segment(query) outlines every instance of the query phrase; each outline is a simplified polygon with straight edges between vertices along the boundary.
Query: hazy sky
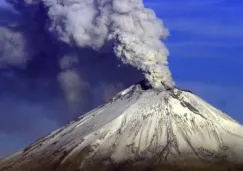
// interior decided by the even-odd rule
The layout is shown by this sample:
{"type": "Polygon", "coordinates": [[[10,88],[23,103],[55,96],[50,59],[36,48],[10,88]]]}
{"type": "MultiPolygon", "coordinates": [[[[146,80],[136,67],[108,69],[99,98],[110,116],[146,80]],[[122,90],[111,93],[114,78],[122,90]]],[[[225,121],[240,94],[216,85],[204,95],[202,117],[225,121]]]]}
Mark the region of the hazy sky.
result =
{"type": "MultiPolygon", "coordinates": [[[[243,60],[242,56],[243,52],[243,10],[243,2],[236,0],[206,0],[202,1],[194,0],[145,0],[146,6],[155,10],[158,17],[162,18],[165,25],[170,29],[170,35],[166,43],[170,51],[170,55],[169,60],[172,73],[177,85],[193,91],[218,108],[219,108],[243,124],[242,110],[243,92],[243,60]]],[[[56,120],[59,109],[51,108],[51,104],[43,103],[32,105],[18,102],[22,100],[17,98],[18,104],[10,99],[4,99],[4,101],[0,101],[0,120],[0,157],[11,153],[27,145],[37,138],[44,135],[60,126],[60,123],[56,120]]]]}

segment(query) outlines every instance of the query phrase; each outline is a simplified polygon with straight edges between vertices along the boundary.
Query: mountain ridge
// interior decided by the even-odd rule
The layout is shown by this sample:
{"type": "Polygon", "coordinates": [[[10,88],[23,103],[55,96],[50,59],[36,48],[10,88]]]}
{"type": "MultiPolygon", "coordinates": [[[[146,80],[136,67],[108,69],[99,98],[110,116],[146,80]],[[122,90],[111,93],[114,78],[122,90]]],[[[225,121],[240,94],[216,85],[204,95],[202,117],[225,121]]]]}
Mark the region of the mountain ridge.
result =
{"type": "Polygon", "coordinates": [[[197,166],[223,169],[235,169],[242,168],[243,160],[243,127],[237,122],[227,115],[207,103],[189,91],[181,90],[177,88],[160,91],[155,90],[148,86],[143,80],[119,93],[104,104],[71,122],[67,125],[53,132],[44,138],[40,139],[21,151],[0,161],[0,171],[15,171],[19,170],[30,171],[53,170],[57,171],[96,170],[154,170],[163,168],[164,170],[174,168],[188,170],[197,166]]]}

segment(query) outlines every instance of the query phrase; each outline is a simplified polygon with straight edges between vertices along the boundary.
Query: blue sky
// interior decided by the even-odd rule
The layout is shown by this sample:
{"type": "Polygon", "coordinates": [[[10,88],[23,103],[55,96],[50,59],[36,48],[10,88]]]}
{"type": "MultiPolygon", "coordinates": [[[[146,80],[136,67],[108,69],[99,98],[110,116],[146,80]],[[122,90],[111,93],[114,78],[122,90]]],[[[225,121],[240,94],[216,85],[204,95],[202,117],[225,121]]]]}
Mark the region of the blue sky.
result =
{"type": "Polygon", "coordinates": [[[206,0],[202,1],[194,0],[187,0],[183,1],[177,0],[145,0],[146,6],[154,9],[158,17],[163,19],[165,25],[170,31],[170,35],[166,42],[170,52],[169,61],[173,76],[178,85],[192,90],[215,106],[228,113],[239,122],[243,123],[243,117],[241,113],[243,109],[241,105],[243,98],[242,91],[243,93],[243,60],[242,56],[243,52],[243,20],[240,19],[243,17],[243,2],[234,0],[206,0]]]}
{"type": "MultiPolygon", "coordinates": [[[[145,5],[155,10],[157,16],[163,20],[165,25],[170,31],[170,35],[166,41],[166,44],[170,52],[169,62],[173,76],[178,86],[191,90],[218,108],[230,115],[241,123],[243,123],[243,117],[242,115],[243,107],[242,103],[243,99],[243,67],[243,19],[243,1],[235,0],[205,0],[201,1],[197,0],[145,0],[145,5]]],[[[5,106],[11,106],[11,102],[7,100],[4,103],[0,103],[0,111],[9,113],[9,117],[4,125],[0,125],[0,157],[7,155],[27,145],[37,138],[44,135],[60,126],[53,120],[49,120],[46,116],[53,112],[52,109],[43,109],[43,104],[34,106],[25,104],[15,105],[19,112],[13,114],[13,110],[5,106]],[[25,127],[21,130],[17,131],[18,125],[12,125],[11,120],[16,120],[20,123],[29,124],[29,126],[25,127]],[[8,126],[17,128],[9,131],[4,131],[8,126]],[[27,111],[34,114],[28,115],[27,111]]]]}

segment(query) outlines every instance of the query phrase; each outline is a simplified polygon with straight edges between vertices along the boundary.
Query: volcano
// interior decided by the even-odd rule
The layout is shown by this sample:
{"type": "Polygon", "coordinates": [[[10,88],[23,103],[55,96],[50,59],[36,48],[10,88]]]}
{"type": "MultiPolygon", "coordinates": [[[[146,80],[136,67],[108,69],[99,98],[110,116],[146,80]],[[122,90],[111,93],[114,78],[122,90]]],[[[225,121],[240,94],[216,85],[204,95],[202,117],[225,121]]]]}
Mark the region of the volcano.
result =
{"type": "Polygon", "coordinates": [[[151,88],[143,81],[132,86],[121,92],[101,106],[91,111],[65,126],[38,140],[26,148],[0,161],[0,171],[93,171],[134,170],[157,170],[164,171],[171,170],[176,171],[183,170],[193,171],[202,170],[223,170],[227,171],[232,170],[243,171],[243,126],[219,110],[213,107],[203,100],[191,92],[177,88],[160,91],[151,88]]]}

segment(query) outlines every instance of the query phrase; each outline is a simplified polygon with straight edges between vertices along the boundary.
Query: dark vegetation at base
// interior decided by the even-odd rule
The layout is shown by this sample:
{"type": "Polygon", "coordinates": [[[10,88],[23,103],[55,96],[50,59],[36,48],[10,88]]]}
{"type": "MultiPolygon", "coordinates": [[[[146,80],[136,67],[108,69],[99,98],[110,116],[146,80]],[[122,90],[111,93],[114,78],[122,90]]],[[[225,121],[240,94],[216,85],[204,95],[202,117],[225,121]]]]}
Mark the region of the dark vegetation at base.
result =
{"type": "Polygon", "coordinates": [[[77,165],[73,166],[63,167],[62,166],[58,167],[50,167],[46,166],[40,167],[34,167],[30,169],[27,167],[19,169],[17,169],[10,167],[5,167],[1,169],[0,170],[1,171],[243,171],[243,166],[229,166],[225,165],[221,166],[214,166],[208,165],[202,166],[196,167],[198,166],[188,167],[183,166],[167,165],[163,165],[154,167],[150,167],[142,169],[142,168],[133,167],[127,164],[123,165],[122,164],[120,165],[109,168],[103,167],[102,165],[98,165],[87,167],[83,169],[78,169],[77,165]]]}
{"type": "MultiPolygon", "coordinates": [[[[0,165],[0,171],[243,171],[243,165],[234,165],[225,161],[212,163],[198,160],[200,162],[188,162],[190,161],[184,163],[180,162],[172,164],[165,164],[166,161],[162,161],[161,160],[162,164],[155,164],[154,162],[148,167],[134,163],[134,161],[128,161],[118,164],[112,163],[110,159],[107,159],[98,161],[94,158],[91,162],[86,163],[83,165],[83,169],[79,169],[80,165],[92,150],[91,148],[87,147],[81,151],[76,153],[71,156],[64,162],[63,159],[67,154],[67,152],[60,152],[58,155],[46,154],[46,156],[30,156],[24,159],[25,161],[21,158],[14,161],[5,161],[5,167],[0,165]],[[105,161],[109,163],[108,165],[104,165],[105,161]]],[[[148,160],[147,164],[150,163],[148,160]]]]}

